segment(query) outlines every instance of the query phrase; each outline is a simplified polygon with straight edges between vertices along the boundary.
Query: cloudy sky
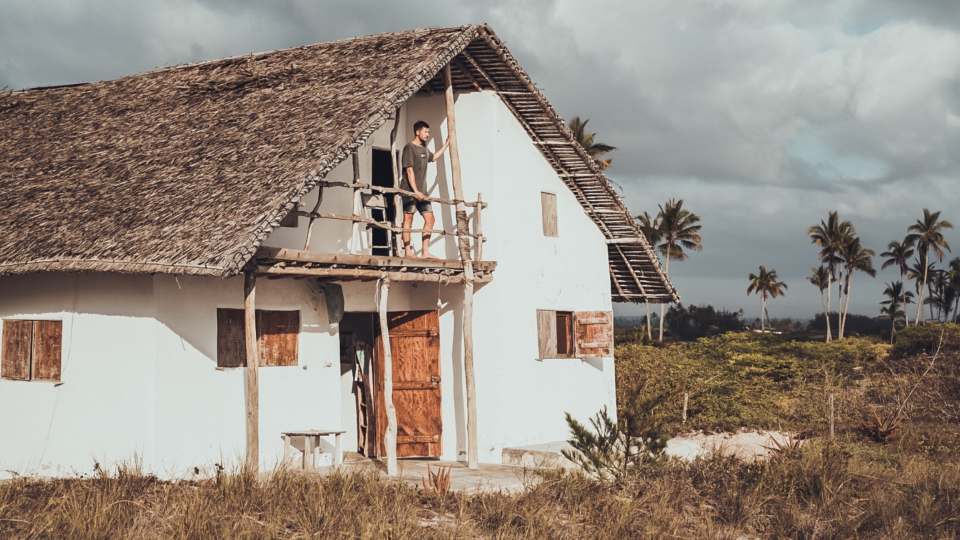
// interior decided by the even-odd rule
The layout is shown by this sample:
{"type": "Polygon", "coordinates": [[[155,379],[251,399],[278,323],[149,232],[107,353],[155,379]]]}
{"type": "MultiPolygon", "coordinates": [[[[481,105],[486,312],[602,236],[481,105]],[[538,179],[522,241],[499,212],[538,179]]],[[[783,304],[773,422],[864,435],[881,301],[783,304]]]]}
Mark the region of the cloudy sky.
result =
{"type": "MultiPolygon", "coordinates": [[[[927,206],[959,226],[946,237],[960,251],[960,4],[955,0],[734,0],[506,1],[422,0],[418,2],[201,0],[0,0],[0,87],[10,89],[108,79],[173,64],[297,46],[380,32],[488,21],[562,115],[587,117],[599,140],[618,146],[609,176],[620,185],[630,210],[655,212],[658,203],[674,197],[703,218],[703,251],[670,266],[685,304],[711,304],[757,316],[760,300],[746,297],[747,275],[761,265],[775,269],[790,288],[786,297],[770,302],[770,316],[810,317],[819,310],[819,292],[805,280],[818,261],[805,231],[833,210],[853,222],[867,247],[882,252],[889,241],[899,240],[927,206]]],[[[851,311],[876,315],[884,282],[900,278],[889,269],[875,278],[855,277],[851,311]]]]}

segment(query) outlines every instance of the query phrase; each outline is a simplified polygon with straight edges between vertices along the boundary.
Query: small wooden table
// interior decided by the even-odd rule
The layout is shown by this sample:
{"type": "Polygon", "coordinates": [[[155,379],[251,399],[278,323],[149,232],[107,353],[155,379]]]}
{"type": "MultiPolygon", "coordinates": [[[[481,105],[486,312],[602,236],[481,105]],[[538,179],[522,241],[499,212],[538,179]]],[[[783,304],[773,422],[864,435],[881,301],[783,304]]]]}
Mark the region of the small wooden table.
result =
{"type": "Polygon", "coordinates": [[[342,464],[341,435],[346,432],[343,430],[310,430],[306,431],[299,431],[283,432],[281,435],[284,441],[284,460],[286,461],[293,448],[290,440],[295,437],[300,437],[304,439],[304,448],[302,462],[302,468],[306,470],[315,468],[315,463],[314,458],[316,449],[318,449],[321,437],[331,435],[335,435],[334,466],[338,466],[342,464]]]}

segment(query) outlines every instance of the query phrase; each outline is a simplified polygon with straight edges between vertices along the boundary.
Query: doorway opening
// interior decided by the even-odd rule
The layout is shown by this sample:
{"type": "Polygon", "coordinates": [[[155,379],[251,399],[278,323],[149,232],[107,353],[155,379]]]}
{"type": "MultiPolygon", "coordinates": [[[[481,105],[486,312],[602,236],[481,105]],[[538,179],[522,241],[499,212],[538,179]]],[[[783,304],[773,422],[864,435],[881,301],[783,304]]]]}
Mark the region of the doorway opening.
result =
{"type": "MultiPolygon", "coordinates": [[[[391,160],[391,152],[387,150],[374,149],[372,153],[372,185],[380,187],[394,187],[393,166],[391,160]]],[[[378,255],[389,256],[393,250],[390,241],[391,236],[386,229],[372,228],[372,255],[378,255]]],[[[371,218],[377,221],[395,223],[396,211],[392,195],[385,194],[386,202],[386,209],[371,209],[371,218]]]]}
{"type": "Polygon", "coordinates": [[[344,429],[349,430],[349,426],[356,426],[357,444],[357,452],[368,457],[373,455],[373,435],[375,427],[370,423],[374,420],[373,407],[373,347],[375,342],[376,314],[365,312],[345,313],[339,324],[342,409],[341,421],[344,429]]]}

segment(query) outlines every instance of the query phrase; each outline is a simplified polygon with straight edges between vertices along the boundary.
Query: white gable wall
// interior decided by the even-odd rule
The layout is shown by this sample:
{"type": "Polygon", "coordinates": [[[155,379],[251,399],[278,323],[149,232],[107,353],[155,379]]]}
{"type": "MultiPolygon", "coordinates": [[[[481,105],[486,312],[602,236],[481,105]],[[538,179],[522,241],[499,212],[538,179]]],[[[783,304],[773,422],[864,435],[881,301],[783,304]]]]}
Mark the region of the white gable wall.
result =
{"type": "MultiPolygon", "coordinates": [[[[198,277],[42,274],[0,278],[0,317],[63,319],[64,323],[64,385],[0,380],[0,411],[26,409],[30,414],[0,416],[0,469],[68,474],[70,470],[89,471],[95,458],[106,464],[139,456],[150,469],[168,476],[186,476],[197,466],[208,471],[215,462],[229,467],[241,461],[245,442],[245,376],[243,368],[216,369],[216,308],[242,308],[243,278],[222,279],[198,277]]],[[[483,213],[484,259],[499,262],[491,283],[477,287],[473,319],[481,461],[497,463],[504,446],[567,439],[564,411],[584,420],[605,405],[615,408],[613,359],[538,359],[536,317],[537,309],[608,311],[611,307],[606,249],[603,237],[512,115],[492,92],[457,95],[458,131],[465,197],[473,201],[479,191],[490,205],[483,213]],[[560,238],[542,236],[540,192],[557,194],[560,238]]],[[[301,311],[298,367],[265,367],[260,370],[260,445],[264,467],[276,463],[282,451],[281,431],[320,428],[345,428],[344,449],[352,450],[357,439],[349,373],[340,374],[338,326],[328,324],[324,299],[310,280],[258,280],[257,308],[301,311]]],[[[395,282],[390,293],[390,311],[440,309],[443,459],[466,459],[466,416],[461,325],[462,287],[395,282]]],[[[412,135],[410,125],[420,118],[430,123],[434,138],[427,146],[435,150],[447,136],[442,94],[413,97],[403,108],[397,146],[402,147],[412,135]]],[[[351,223],[324,219],[316,222],[311,249],[323,252],[350,252],[351,223]]],[[[346,311],[375,311],[375,283],[344,283],[346,311]]],[[[427,191],[434,196],[453,199],[448,153],[428,171],[427,191]]],[[[276,230],[265,245],[302,249],[308,220],[301,217],[299,227],[276,230]]],[[[389,148],[390,120],[360,149],[361,181],[368,182],[371,148],[389,148]]],[[[327,188],[321,212],[352,214],[352,190],[327,188]]],[[[434,237],[433,254],[458,259],[454,237],[434,237]]],[[[454,208],[434,203],[439,228],[455,229],[454,208]]],[[[354,175],[349,158],[327,178],[348,183],[354,175]]],[[[312,210],[316,193],[308,196],[300,208],[312,210]]]]}

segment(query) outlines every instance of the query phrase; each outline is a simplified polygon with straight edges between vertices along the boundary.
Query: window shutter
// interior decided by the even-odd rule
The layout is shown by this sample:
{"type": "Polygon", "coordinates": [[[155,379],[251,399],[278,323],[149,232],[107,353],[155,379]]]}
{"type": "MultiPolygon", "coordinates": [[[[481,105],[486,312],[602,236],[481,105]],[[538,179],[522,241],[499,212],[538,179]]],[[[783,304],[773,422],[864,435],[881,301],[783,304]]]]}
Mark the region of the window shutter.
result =
{"type": "Polygon", "coordinates": [[[246,365],[246,348],[244,322],[244,309],[231,309],[217,308],[217,367],[241,367],[246,365]]]}
{"type": "Polygon", "coordinates": [[[613,356],[614,343],[613,312],[605,311],[586,311],[575,313],[576,356],[580,358],[592,358],[613,356]]]}
{"type": "Polygon", "coordinates": [[[61,376],[62,334],[62,321],[33,321],[33,369],[32,378],[36,380],[59,381],[61,376]]]}
{"type": "Polygon", "coordinates": [[[556,311],[556,357],[561,358],[571,358],[575,356],[574,329],[574,314],[571,312],[564,312],[556,311]]]}
{"type": "Polygon", "coordinates": [[[552,358],[556,358],[557,353],[556,328],[556,312],[552,310],[537,310],[537,326],[539,349],[539,358],[543,359],[552,358]]]}
{"type": "Polygon", "coordinates": [[[32,332],[33,325],[31,321],[5,320],[3,326],[2,359],[2,367],[0,367],[0,376],[6,379],[17,380],[30,380],[30,363],[32,332]]]}
{"type": "Polygon", "coordinates": [[[544,236],[551,237],[558,237],[557,198],[557,194],[542,192],[541,195],[543,232],[544,236]]]}
{"type": "Polygon", "coordinates": [[[300,311],[261,311],[257,310],[258,343],[261,366],[298,366],[298,338],[300,327],[300,311]]]}

